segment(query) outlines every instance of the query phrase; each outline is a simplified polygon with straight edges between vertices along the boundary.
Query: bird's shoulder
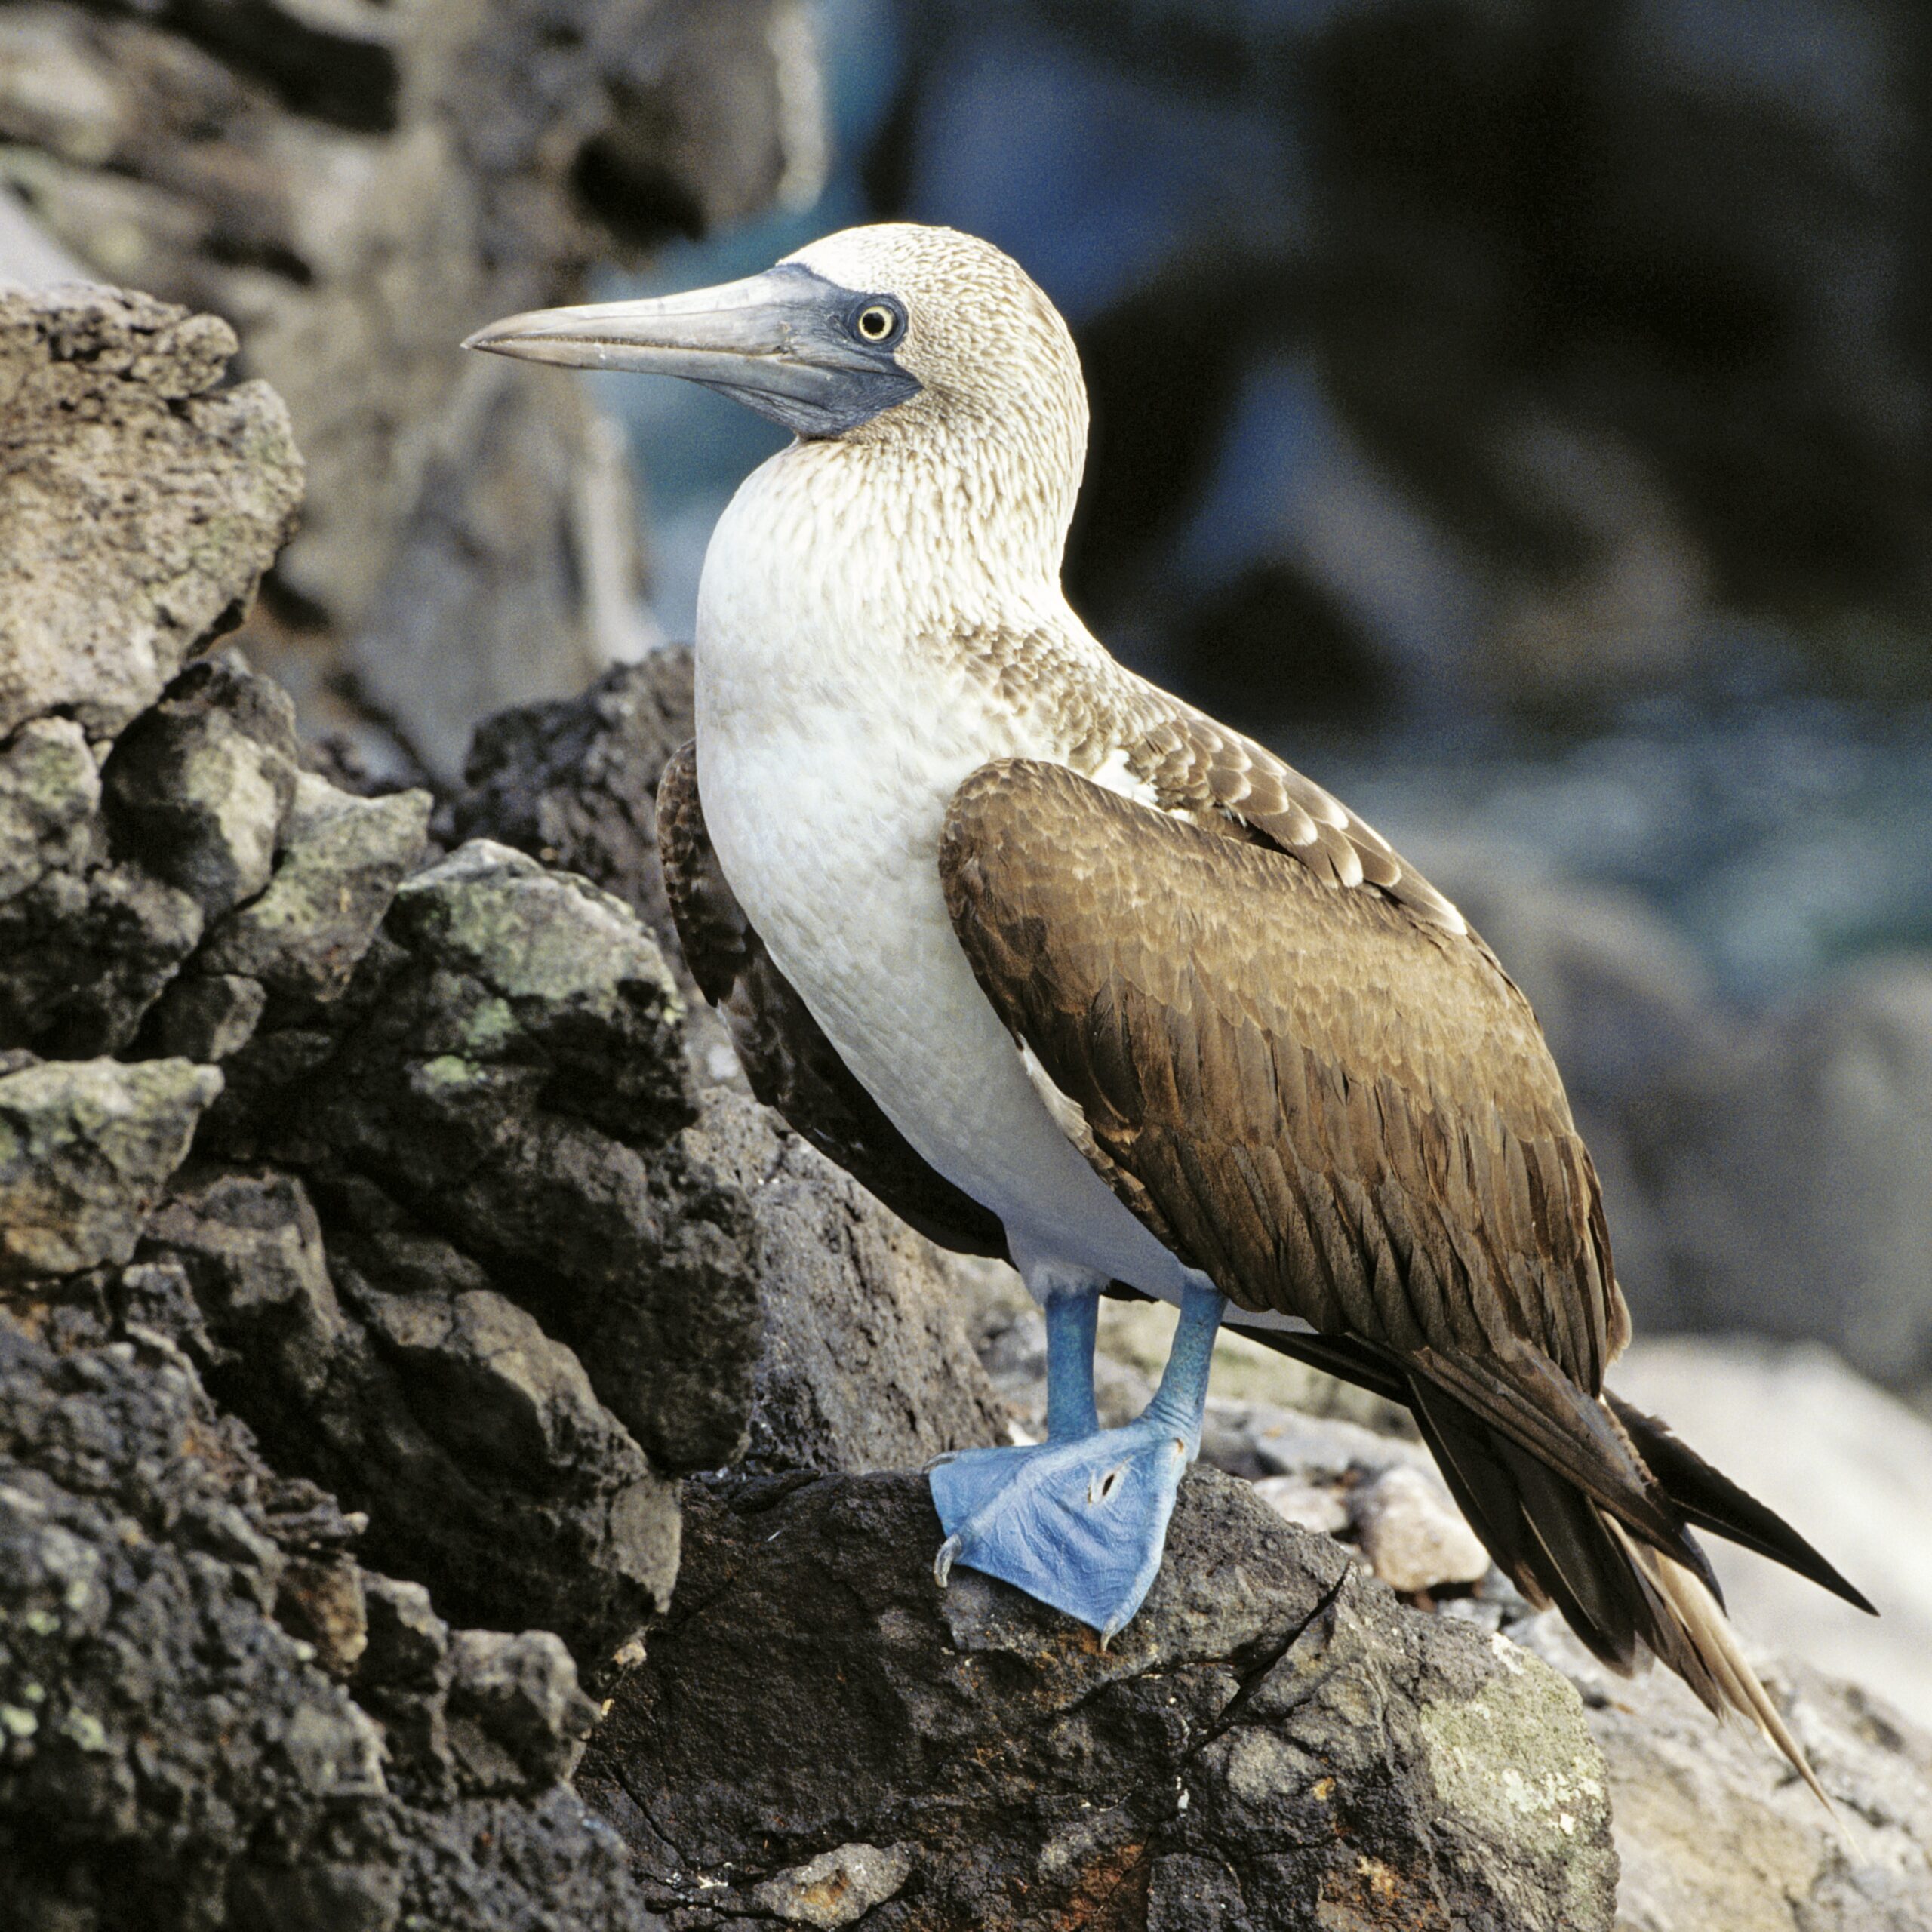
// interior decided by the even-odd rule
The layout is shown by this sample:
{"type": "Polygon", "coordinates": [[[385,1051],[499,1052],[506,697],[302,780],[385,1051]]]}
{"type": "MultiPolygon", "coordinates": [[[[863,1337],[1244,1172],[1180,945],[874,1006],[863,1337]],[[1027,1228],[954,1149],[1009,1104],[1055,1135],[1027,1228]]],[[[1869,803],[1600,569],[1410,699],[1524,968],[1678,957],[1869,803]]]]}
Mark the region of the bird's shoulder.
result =
{"type": "Polygon", "coordinates": [[[1032,623],[963,626],[952,642],[958,655],[1000,709],[1033,728],[1041,748],[1079,774],[1131,798],[1207,829],[1272,846],[1295,859],[1323,882],[1387,897],[1421,922],[1453,936],[1469,933],[1459,909],[1356,813],[1269,748],[1118,663],[1070,614],[1051,614],[1032,623]]]}
{"type": "Polygon", "coordinates": [[[1295,858],[1321,881],[1352,890],[1366,887],[1406,908],[1414,918],[1450,934],[1463,935],[1468,928],[1457,908],[1368,823],[1328,791],[1257,740],[1123,668],[1115,678],[1118,770],[1150,792],[1152,803],[1210,829],[1234,828],[1295,858]]]}

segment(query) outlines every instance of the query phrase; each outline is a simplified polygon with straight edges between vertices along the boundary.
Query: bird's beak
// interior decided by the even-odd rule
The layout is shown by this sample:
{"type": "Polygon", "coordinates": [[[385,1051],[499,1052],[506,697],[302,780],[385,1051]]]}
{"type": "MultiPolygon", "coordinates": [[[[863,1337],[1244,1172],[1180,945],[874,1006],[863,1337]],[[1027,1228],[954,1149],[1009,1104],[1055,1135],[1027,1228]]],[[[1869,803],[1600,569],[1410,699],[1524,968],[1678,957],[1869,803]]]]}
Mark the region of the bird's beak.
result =
{"type": "Polygon", "coordinates": [[[842,288],[798,263],[787,263],[744,280],[664,297],[536,311],[508,317],[470,335],[463,346],[547,364],[676,376],[720,390],[804,436],[835,435],[918,392],[920,385],[888,349],[867,344],[854,333],[851,319],[869,300],[863,293],[842,288]]]}

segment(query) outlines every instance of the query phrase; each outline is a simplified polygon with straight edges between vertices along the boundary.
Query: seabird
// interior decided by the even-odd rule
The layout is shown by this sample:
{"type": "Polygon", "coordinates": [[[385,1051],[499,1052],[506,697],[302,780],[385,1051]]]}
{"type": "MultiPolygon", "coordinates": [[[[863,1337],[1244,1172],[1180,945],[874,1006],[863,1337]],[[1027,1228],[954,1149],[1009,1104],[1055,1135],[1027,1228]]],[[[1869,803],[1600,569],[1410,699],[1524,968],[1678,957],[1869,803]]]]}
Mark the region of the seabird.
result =
{"type": "Polygon", "coordinates": [[[545,363],[679,375],[732,396],[795,434],[738,489],[709,543],[697,605],[695,737],[661,781],[659,833],[668,891],[694,977],[729,1018],[755,1091],[920,1229],[952,1247],[1008,1256],[1044,1309],[1049,1346],[1048,1441],[944,1458],[929,1478],[945,1537],[936,1561],[998,1576],[1110,1638],[1135,1614],[1158,1570],[1178,1482],[1198,1450],[1213,1339],[1223,1320],[1408,1406],[1472,1527],[1531,1603],[1556,1605],[1597,1657],[1626,1672],[1647,1650],[1683,1676],[1711,1709],[1744,1712],[1817,1783],[1731,1633],[1694,1526],[1730,1538],[1871,1607],[1800,1536],[1603,1383],[1629,1334],[1595,1173],[1529,1004],[1460,912],[1349,809],[1266,749],[1123,667],[1090,635],[1062,593],[1061,557],[1084,467],[1088,402],[1072,338],[1047,297],[1004,253],[954,230],[890,223],[834,234],[749,279],[685,294],[525,313],[480,331],[466,345],[545,363]],[[1099,1428],[1092,1380],[1097,1297],[1112,1285],[1178,1304],[1171,1357],[1146,1412],[1124,1429],[1099,1428]]]}

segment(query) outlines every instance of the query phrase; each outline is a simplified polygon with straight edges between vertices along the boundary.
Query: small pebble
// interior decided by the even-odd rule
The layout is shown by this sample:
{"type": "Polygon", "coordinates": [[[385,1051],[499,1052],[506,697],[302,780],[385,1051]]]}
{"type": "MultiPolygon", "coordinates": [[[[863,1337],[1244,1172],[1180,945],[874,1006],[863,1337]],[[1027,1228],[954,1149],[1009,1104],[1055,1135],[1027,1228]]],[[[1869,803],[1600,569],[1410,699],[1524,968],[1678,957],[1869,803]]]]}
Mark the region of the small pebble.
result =
{"type": "Polygon", "coordinates": [[[1409,1592],[1478,1581],[1489,1567],[1489,1555],[1440,1482],[1414,1466],[1398,1463],[1353,1494],[1353,1521],[1362,1549],[1378,1577],[1399,1592],[1409,1592]]]}
{"type": "Polygon", "coordinates": [[[1307,1530],[1333,1534],[1343,1532],[1349,1525],[1349,1511],[1345,1494],[1340,1487],[1308,1481],[1294,1475],[1263,1477],[1252,1484],[1256,1495],[1289,1521],[1307,1530]]]}

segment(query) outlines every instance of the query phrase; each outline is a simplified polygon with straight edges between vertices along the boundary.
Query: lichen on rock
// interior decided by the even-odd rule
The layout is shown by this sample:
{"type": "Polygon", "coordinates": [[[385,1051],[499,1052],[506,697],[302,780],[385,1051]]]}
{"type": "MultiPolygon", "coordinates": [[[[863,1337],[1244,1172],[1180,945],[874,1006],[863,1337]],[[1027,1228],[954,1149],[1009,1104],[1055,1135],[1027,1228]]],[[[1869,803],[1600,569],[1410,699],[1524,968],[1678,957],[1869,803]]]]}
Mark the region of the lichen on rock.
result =
{"type": "Polygon", "coordinates": [[[1163,1570],[1140,1615],[1105,1652],[1091,1632],[992,1580],[960,1571],[943,1594],[930,1576],[937,1527],[923,1483],[912,1475],[768,1480],[706,1491],[689,1506],[685,1587],[592,1743],[579,1783],[626,1835],[652,1905],[696,1930],[732,1924],[750,1905],[774,1911],[804,1872],[854,1841],[898,1849],[909,1876],[865,1921],[884,1927],[1231,1926],[1264,1932],[1321,1924],[1608,1931],[1615,1884],[1606,1780],[1573,1692],[1546,1666],[1471,1629],[1405,1611],[1327,1541],[1289,1528],[1233,1479],[1208,1472],[1183,1484],[1163,1570]],[[1558,1804],[1466,1804],[1458,1781],[1511,1778],[1558,1804]],[[746,1659],[756,1658],[756,1721],[745,1721],[746,1659]]]}
{"type": "Polygon", "coordinates": [[[109,1060],[28,1064],[0,1075],[0,1288],[128,1260],[165,1183],[186,1155],[198,1121],[221,1089],[218,1072],[176,1059],[128,1065],[109,1060]]]}

